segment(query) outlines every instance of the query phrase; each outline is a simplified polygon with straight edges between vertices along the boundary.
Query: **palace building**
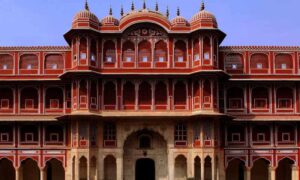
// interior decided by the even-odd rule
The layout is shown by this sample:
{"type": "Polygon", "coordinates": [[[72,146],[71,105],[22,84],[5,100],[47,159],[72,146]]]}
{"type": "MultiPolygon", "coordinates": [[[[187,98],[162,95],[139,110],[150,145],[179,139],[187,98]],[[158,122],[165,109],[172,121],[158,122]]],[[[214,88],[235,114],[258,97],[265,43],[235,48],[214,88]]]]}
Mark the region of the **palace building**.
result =
{"type": "Polygon", "coordinates": [[[203,2],[199,11],[189,20],[181,16],[179,9],[175,18],[169,19],[169,10],[162,14],[157,3],[154,10],[148,9],[145,2],[142,8],[137,10],[133,3],[129,12],[124,12],[121,8],[121,19],[114,18],[111,8],[108,15],[101,20],[91,12],[86,1],[85,8],[74,16],[71,28],[64,36],[69,46],[0,47],[0,180],[7,180],[250,180],[299,180],[300,150],[300,46],[220,46],[226,34],[219,29],[216,17],[206,10],[203,2]]]}

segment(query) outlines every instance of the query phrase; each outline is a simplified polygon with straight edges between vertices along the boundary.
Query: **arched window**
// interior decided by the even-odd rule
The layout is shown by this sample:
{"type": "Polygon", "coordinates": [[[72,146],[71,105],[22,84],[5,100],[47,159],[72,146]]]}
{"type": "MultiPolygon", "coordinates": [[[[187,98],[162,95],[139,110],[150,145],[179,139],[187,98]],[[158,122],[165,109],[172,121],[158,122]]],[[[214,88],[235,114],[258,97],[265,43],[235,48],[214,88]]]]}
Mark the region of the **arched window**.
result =
{"type": "Polygon", "coordinates": [[[186,157],[182,155],[178,155],[175,159],[175,180],[180,180],[187,179],[187,161],[186,157]]]}
{"type": "Polygon", "coordinates": [[[117,169],[116,158],[114,156],[110,155],[109,155],[105,157],[104,162],[104,179],[107,180],[117,180],[117,169]]]}
{"type": "Polygon", "coordinates": [[[167,87],[165,83],[161,81],[160,80],[157,84],[156,82],[155,89],[155,108],[159,110],[160,109],[166,109],[167,107],[168,101],[167,103],[168,98],[167,87]]]}
{"type": "Polygon", "coordinates": [[[123,62],[134,62],[135,60],[135,47],[134,43],[130,41],[127,41],[123,44],[122,51],[123,62]]]}
{"type": "Polygon", "coordinates": [[[168,60],[167,57],[167,51],[168,53],[167,44],[162,40],[158,41],[155,45],[155,61],[158,62],[166,62],[168,60]]]}
{"type": "Polygon", "coordinates": [[[37,144],[39,141],[39,133],[38,126],[36,125],[22,125],[20,128],[20,140],[22,144],[32,144],[30,143],[37,144]]]}
{"type": "Polygon", "coordinates": [[[104,45],[104,57],[103,61],[107,63],[115,63],[116,61],[116,50],[115,43],[111,40],[109,40],[105,42],[104,45]]]}
{"type": "Polygon", "coordinates": [[[63,90],[61,88],[57,87],[49,87],[51,88],[47,88],[45,98],[45,108],[49,110],[49,109],[52,110],[62,109],[63,107],[63,99],[64,95],[63,94],[63,90]]]}
{"type": "Polygon", "coordinates": [[[51,144],[53,145],[62,144],[64,140],[64,130],[62,125],[54,124],[52,125],[47,125],[45,128],[45,143],[51,145],[51,144]]]}
{"type": "Polygon", "coordinates": [[[0,54],[0,69],[4,70],[8,70],[13,69],[13,56],[6,54],[0,54]]]}
{"type": "Polygon", "coordinates": [[[280,109],[289,109],[293,108],[293,98],[294,96],[293,89],[292,89],[288,87],[280,87],[282,88],[278,88],[276,92],[277,104],[277,106],[276,107],[280,109]]]}
{"type": "Polygon", "coordinates": [[[199,109],[200,107],[200,85],[198,80],[195,80],[193,83],[193,98],[194,108],[199,109]]]}
{"type": "Polygon", "coordinates": [[[232,124],[227,127],[227,141],[230,143],[236,144],[239,143],[244,143],[246,139],[245,138],[245,127],[241,125],[232,124]]]}
{"type": "Polygon", "coordinates": [[[267,88],[263,87],[257,87],[253,89],[252,90],[252,108],[257,109],[268,109],[269,107],[269,93],[267,88]]]}
{"type": "Polygon", "coordinates": [[[38,90],[36,88],[26,87],[28,88],[23,88],[20,93],[20,97],[21,103],[20,102],[21,109],[24,109],[30,111],[36,109],[38,109],[38,98],[39,100],[38,90]]]}
{"type": "Polygon", "coordinates": [[[243,55],[239,54],[230,54],[226,56],[225,61],[225,69],[227,72],[234,73],[242,73],[243,69],[243,55]]]}
{"type": "Polygon", "coordinates": [[[87,161],[87,160],[83,155],[79,160],[79,179],[82,180],[89,180],[87,179],[88,175],[88,169],[87,164],[88,166],[87,161]]]}
{"type": "Polygon", "coordinates": [[[94,39],[91,41],[90,48],[90,53],[91,51],[90,58],[90,62],[92,66],[96,66],[97,64],[97,43],[94,39]]]}
{"type": "Polygon", "coordinates": [[[269,142],[271,138],[270,130],[270,126],[268,125],[256,125],[252,127],[252,141],[260,143],[267,142],[269,142]]]}
{"type": "Polygon", "coordinates": [[[292,143],[295,141],[295,126],[294,126],[291,124],[280,124],[279,126],[278,124],[277,133],[278,131],[277,139],[279,144],[281,143],[287,145],[285,144],[292,143]]]}
{"type": "Polygon", "coordinates": [[[205,60],[206,61],[209,61],[211,58],[211,44],[210,39],[209,37],[205,37],[203,40],[203,54],[204,64],[206,64],[205,60]]]}
{"type": "Polygon", "coordinates": [[[293,69],[293,60],[291,55],[289,54],[279,54],[275,56],[275,68],[278,69],[286,70],[287,69],[293,69]]]}
{"type": "Polygon", "coordinates": [[[178,40],[175,44],[174,54],[174,58],[175,62],[186,62],[187,58],[186,55],[187,55],[186,48],[186,43],[184,41],[180,40],[178,40]]]}
{"type": "Polygon", "coordinates": [[[104,147],[115,147],[116,145],[116,125],[113,123],[111,122],[107,123],[109,122],[105,123],[104,122],[103,133],[104,147]]]}
{"type": "Polygon", "coordinates": [[[134,84],[130,82],[126,82],[123,86],[123,108],[126,109],[134,109],[135,105],[135,86],[134,84]]]}
{"type": "Polygon", "coordinates": [[[20,57],[20,69],[23,70],[37,70],[38,68],[38,59],[37,55],[31,54],[25,54],[20,57]]]}
{"type": "Polygon", "coordinates": [[[152,54],[151,43],[149,41],[145,40],[141,41],[138,45],[138,54],[139,62],[151,62],[152,60],[152,54]]]}
{"type": "Polygon", "coordinates": [[[254,54],[251,56],[250,63],[250,67],[251,69],[255,69],[260,70],[267,69],[269,68],[268,57],[266,54],[259,53],[261,54],[254,54]]]}
{"type": "Polygon", "coordinates": [[[50,70],[58,70],[56,69],[60,70],[64,69],[64,63],[63,56],[60,54],[48,54],[50,55],[46,55],[45,60],[45,69],[50,70]]]}
{"type": "Polygon", "coordinates": [[[97,107],[98,102],[97,101],[97,82],[96,80],[92,80],[91,82],[90,89],[90,94],[89,92],[90,96],[90,108],[92,109],[96,109],[97,107]]]}
{"type": "Polygon", "coordinates": [[[84,60],[87,59],[87,42],[86,38],[81,38],[80,41],[79,52],[80,50],[80,60],[84,60]]]}
{"type": "Polygon", "coordinates": [[[0,127],[0,136],[1,134],[0,143],[3,144],[12,144],[14,139],[14,137],[13,132],[14,132],[13,128],[13,124],[1,124],[0,127]]]}
{"type": "Polygon", "coordinates": [[[116,87],[114,83],[110,81],[111,82],[106,82],[104,85],[104,91],[103,95],[104,103],[104,109],[115,109],[116,105],[116,87]]]}
{"type": "Polygon", "coordinates": [[[79,96],[80,100],[79,98],[80,106],[82,108],[86,108],[87,106],[87,81],[85,80],[81,80],[79,86],[79,96]]]}
{"type": "Polygon", "coordinates": [[[199,61],[200,59],[200,44],[199,39],[195,39],[193,42],[193,60],[195,61],[199,61]]]}
{"type": "Polygon", "coordinates": [[[174,135],[175,145],[178,146],[186,146],[187,144],[187,125],[183,123],[177,123],[175,126],[174,131],[174,135]]]}
{"type": "Polygon", "coordinates": [[[150,109],[152,104],[152,89],[150,84],[146,82],[142,82],[139,86],[139,99],[138,97],[139,103],[139,108],[142,109],[150,109]]]}
{"type": "Polygon", "coordinates": [[[14,103],[13,99],[14,100],[13,90],[11,88],[7,88],[3,87],[4,88],[0,88],[0,110],[4,110],[6,111],[13,108],[14,103]]]}
{"type": "Polygon", "coordinates": [[[233,87],[228,89],[227,90],[227,106],[228,110],[233,109],[240,109],[244,108],[244,94],[243,89],[242,89],[238,87],[233,87]]]}
{"type": "Polygon", "coordinates": [[[187,102],[187,97],[186,84],[184,82],[180,81],[178,82],[174,85],[174,101],[175,109],[185,109],[187,102]]]}
{"type": "Polygon", "coordinates": [[[211,100],[212,102],[211,97],[212,93],[211,82],[209,80],[205,80],[203,83],[203,107],[206,108],[210,108],[211,106],[211,100]]]}

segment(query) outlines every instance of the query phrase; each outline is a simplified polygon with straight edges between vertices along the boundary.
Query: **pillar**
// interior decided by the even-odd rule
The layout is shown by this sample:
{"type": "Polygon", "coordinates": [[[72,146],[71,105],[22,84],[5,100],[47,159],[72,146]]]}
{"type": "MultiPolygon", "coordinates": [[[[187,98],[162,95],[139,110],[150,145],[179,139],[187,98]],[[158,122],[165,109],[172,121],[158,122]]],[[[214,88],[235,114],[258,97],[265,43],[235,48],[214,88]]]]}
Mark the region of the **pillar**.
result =
{"type": "Polygon", "coordinates": [[[187,160],[187,175],[188,179],[190,178],[194,178],[194,160],[192,154],[193,156],[192,152],[190,152],[187,160]]]}
{"type": "Polygon", "coordinates": [[[16,167],[15,170],[15,176],[16,180],[23,180],[22,174],[22,170],[21,167],[16,167]]]}
{"type": "Polygon", "coordinates": [[[101,157],[99,160],[97,167],[98,174],[97,178],[98,176],[99,180],[104,180],[104,157],[102,154],[98,156],[101,157]]]}
{"type": "Polygon", "coordinates": [[[123,155],[122,155],[118,157],[117,158],[116,162],[117,170],[117,180],[123,180],[123,155]]]}
{"type": "Polygon", "coordinates": [[[46,180],[47,179],[46,176],[46,167],[41,167],[40,170],[40,180],[46,180]]]}
{"type": "Polygon", "coordinates": [[[299,180],[299,167],[296,165],[292,165],[291,169],[292,171],[292,180],[299,180]]]}
{"type": "Polygon", "coordinates": [[[173,153],[172,151],[171,153],[169,148],[168,153],[168,177],[169,175],[168,179],[170,180],[174,180],[174,166],[175,168],[173,153]]]}
{"type": "Polygon", "coordinates": [[[268,170],[269,172],[268,176],[268,180],[275,180],[276,176],[276,167],[269,166],[268,170]]]}
{"type": "Polygon", "coordinates": [[[201,159],[201,165],[200,163],[201,169],[201,180],[204,180],[204,172],[205,168],[204,163],[205,165],[205,159],[203,153],[201,159]]]}
{"type": "Polygon", "coordinates": [[[211,171],[212,175],[212,180],[216,180],[216,174],[215,176],[216,172],[216,170],[215,166],[216,168],[215,163],[215,158],[214,154],[211,158],[211,169],[212,173],[211,171]]]}
{"type": "Polygon", "coordinates": [[[244,170],[244,180],[251,180],[251,168],[249,167],[245,167],[244,170]]]}

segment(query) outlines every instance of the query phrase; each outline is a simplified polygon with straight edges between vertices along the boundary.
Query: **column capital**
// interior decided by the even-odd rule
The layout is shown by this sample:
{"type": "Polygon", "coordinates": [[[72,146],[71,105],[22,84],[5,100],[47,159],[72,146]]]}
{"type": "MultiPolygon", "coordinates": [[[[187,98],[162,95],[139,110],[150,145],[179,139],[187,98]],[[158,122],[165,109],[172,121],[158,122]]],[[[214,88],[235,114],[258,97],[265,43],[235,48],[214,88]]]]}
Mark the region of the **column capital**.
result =
{"type": "Polygon", "coordinates": [[[295,165],[297,164],[292,164],[291,166],[292,170],[299,170],[299,166],[295,165]]]}

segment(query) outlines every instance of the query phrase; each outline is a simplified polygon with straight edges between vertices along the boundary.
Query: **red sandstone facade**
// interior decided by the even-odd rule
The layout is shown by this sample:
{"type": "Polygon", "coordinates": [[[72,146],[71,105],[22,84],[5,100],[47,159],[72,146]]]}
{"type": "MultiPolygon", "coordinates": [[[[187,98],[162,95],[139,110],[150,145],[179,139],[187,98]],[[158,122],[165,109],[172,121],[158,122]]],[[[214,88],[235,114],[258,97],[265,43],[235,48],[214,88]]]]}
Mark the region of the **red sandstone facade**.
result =
{"type": "MultiPolygon", "coordinates": [[[[203,8],[189,21],[180,16],[179,10],[175,19],[169,20],[167,15],[160,14],[157,6],[155,12],[144,7],[141,11],[133,9],[119,20],[112,16],[112,12],[101,21],[87,8],[75,15],[71,30],[64,35],[69,47],[0,47],[0,174],[7,180],[16,179],[20,180],[39,179],[47,180],[124,179],[137,179],[143,176],[137,172],[139,167],[150,168],[149,162],[138,161],[142,159],[153,159],[155,170],[147,176],[157,179],[185,179],[189,178],[211,180],[222,179],[237,180],[246,179],[298,180],[300,133],[299,125],[300,103],[300,47],[264,46],[219,46],[226,35],[218,28],[216,18],[203,8]],[[160,174],[159,162],[150,155],[155,152],[156,135],[166,141],[165,154],[166,173],[160,174]],[[140,146],[135,148],[136,156],[126,155],[130,137],[134,133],[140,146]],[[141,157],[132,163],[136,165],[135,171],[127,172],[127,160],[134,156],[141,157]]],[[[144,168],[138,170],[146,173],[144,168]]]]}

